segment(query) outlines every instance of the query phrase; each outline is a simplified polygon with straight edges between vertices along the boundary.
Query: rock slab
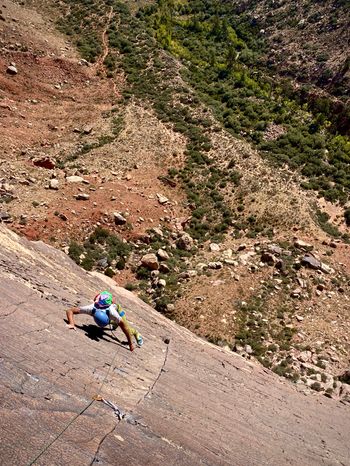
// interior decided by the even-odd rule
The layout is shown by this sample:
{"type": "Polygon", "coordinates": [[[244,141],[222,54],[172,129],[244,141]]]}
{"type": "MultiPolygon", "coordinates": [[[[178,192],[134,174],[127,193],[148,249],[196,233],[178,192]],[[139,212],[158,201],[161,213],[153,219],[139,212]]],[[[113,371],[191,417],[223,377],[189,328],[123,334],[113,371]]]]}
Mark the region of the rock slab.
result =
{"type": "Polygon", "coordinates": [[[2,397],[0,412],[1,463],[10,466],[26,465],[70,422],[69,430],[40,457],[36,464],[45,465],[127,464],[161,466],[165,464],[181,466],[206,465],[217,466],[306,465],[311,466],[349,464],[350,406],[314,393],[310,396],[298,392],[298,387],[255,363],[247,361],[233,352],[211,345],[152,309],[130,292],[115,286],[113,280],[98,273],[90,274],[78,267],[64,253],[39,242],[29,243],[0,224],[0,311],[1,363],[0,378],[2,397]],[[89,316],[77,316],[77,332],[67,329],[64,310],[69,306],[90,303],[98,290],[109,289],[144,337],[144,345],[132,353],[121,343],[123,336],[117,329],[118,342],[111,334],[96,327],[89,316]],[[91,402],[93,395],[101,391],[103,398],[112,402],[127,414],[123,420],[117,421],[112,409],[99,401],[91,402]],[[73,417],[85,408],[85,412],[73,421],[73,417]]]}

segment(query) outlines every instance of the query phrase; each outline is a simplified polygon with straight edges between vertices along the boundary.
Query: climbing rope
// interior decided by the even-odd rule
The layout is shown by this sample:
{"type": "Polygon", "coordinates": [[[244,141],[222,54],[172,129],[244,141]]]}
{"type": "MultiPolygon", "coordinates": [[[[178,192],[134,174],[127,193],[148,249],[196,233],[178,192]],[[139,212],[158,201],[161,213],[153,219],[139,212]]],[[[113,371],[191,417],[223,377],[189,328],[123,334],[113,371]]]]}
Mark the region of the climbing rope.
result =
{"type": "Polygon", "coordinates": [[[81,416],[95,401],[104,401],[100,395],[102,391],[104,385],[107,380],[108,376],[113,365],[117,354],[117,350],[116,350],[113,357],[106,374],[98,391],[96,395],[93,396],[92,400],[67,423],[64,427],[51,441],[46,444],[32,460],[27,463],[27,466],[31,466],[54,444],[63,434],[74,422],[77,418],[81,416]]]}

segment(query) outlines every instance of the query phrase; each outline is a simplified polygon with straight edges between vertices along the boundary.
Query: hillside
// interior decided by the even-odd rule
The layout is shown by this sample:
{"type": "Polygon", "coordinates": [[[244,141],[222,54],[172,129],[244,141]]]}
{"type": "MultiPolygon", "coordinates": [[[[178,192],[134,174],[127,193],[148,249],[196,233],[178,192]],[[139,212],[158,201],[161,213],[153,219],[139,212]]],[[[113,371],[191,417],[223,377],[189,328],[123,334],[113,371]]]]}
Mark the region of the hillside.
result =
{"type": "Polygon", "coordinates": [[[203,464],[219,465],[230,464],[258,465],[267,464],[347,465],[349,457],[349,407],[316,394],[307,398],[294,386],[256,364],[204,341],[163,317],[131,293],[77,267],[65,254],[39,242],[31,243],[0,226],[1,328],[1,373],[2,397],[0,426],[1,462],[8,465],[29,464],[52,465],[120,464],[151,465],[176,464],[186,465],[203,464]],[[63,319],[65,307],[91,299],[96,290],[107,287],[112,290],[118,301],[127,309],[128,317],[144,333],[145,345],[131,353],[107,331],[98,332],[89,318],[81,316],[76,333],[68,329],[63,319]],[[124,417],[118,421],[111,407],[91,399],[97,393],[117,406],[124,417]]]}
{"type": "MultiPolygon", "coordinates": [[[[164,315],[209,341],[259,363],[293,382],[310,397],[317,391],[336,400],[349,401],[348,385],[342,382],[349,366],[350,345],[349,294],[350,289],[349,232],[350,142],[337,116],[302,102],[295,82],[281,80],[265,66],[267,39],[249,19],[249,5],[241,12],[224,2],[128,4],[116,1],[4,2],[1,9],[0,100],[1,123],[0,218],[13,230],[30,239],[44,241],[62,250],[87,271],[98,270],[129,290],[164,315]]],[[[334,57],[340,62],[345,49],[341,47],[334,57]]],[[[262,19],[266,2],[256,7],[262,19]]]]}
{"type": "Polygon", "coordinates": [[[327,92],[336,96],[344,101],[349,98],[350,79],[349,62],[349,31],[348,24],[349,2],[345,0],[304,0],[293,2],[275,0],[277,1],[241,2],[233,2],[234,6],[240,14],[247,15],[256,25],[261,35],[265,37],[269,46],[266,52],[266,62],[277,73],[294,77],[301,83],[315,85],[327,92]]]}

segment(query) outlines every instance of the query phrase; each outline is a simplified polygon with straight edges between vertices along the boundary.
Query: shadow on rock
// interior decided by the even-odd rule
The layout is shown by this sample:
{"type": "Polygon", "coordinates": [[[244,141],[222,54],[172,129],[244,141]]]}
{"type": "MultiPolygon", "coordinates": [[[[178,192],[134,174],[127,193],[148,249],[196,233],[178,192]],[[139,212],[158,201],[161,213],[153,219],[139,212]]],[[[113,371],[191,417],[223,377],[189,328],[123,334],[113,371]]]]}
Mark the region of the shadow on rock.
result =
{"type": "Polygon", "coordinates": [[[105,337],[106,335],[103,329],[94,325],[88,324],[89,325],[84,324],[82,325],[76,325],[76,327],[84,331],[86,336],[90,339],[95,341],[99,341],[100,339],[108,341],[105,337]]]}
{"type": "Polygon", "coordinates": [[[110,329],[104,329],[92,324],[83,324],[81,325],[76,325],[76,329],[77,328],[84,331],[86,336],[90,339],[94,341],[98,341],[103,340],[109,342],[113,342],[123,347],[128,346],[128,341],[122,341],[117,337],[113,334],[107,333],[110,329]]]}

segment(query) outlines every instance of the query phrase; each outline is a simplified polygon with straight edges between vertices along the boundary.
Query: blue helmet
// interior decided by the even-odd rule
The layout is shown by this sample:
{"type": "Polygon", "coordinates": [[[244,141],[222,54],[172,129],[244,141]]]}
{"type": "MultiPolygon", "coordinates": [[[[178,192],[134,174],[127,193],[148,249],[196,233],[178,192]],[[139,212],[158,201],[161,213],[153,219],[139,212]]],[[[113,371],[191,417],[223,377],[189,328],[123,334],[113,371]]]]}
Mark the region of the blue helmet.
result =
{"type": "Polygon", "coordinates": [[[106,312],[105,312],[101,310],[96,310],[93,316],[96,324],[100,327],[102,328],[108,325],[109,323],[109,318],[106,312]]]}

